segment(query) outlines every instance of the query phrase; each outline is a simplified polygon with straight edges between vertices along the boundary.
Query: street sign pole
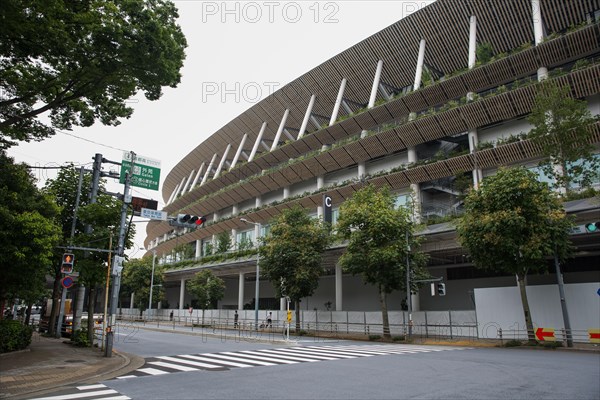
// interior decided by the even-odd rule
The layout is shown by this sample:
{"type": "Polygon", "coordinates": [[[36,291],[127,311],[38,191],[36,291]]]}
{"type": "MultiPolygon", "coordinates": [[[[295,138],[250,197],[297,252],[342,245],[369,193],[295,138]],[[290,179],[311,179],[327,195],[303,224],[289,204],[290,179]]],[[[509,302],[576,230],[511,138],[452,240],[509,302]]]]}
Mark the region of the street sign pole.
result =
{"type": "MultiPolygon", "coordinates": [[[[114,338],[113,328],[116,323],[116,315],[120,286],[120,277],[121,275],[120,266],[114,264],[118,263],[113,263],[114,267],[112,270],[112,279],[113,285],[111,291],[110,316],[109,323],[107,327],[106,340],[105,357],[111,357],[114,338]]],[[[128,204],[124,199],[122,206],[120,227],[116,254],[120,257],[124,257],[124,247],[126,232],[127,216],[128,204]]],[[[132,175],[131,171],[126,171],[125,177],[124,192],[125,197],[130,191],[130,184],[132,175]]],[[[135,161],[135,153],[131,151],[131,159],[135,161]]]]}

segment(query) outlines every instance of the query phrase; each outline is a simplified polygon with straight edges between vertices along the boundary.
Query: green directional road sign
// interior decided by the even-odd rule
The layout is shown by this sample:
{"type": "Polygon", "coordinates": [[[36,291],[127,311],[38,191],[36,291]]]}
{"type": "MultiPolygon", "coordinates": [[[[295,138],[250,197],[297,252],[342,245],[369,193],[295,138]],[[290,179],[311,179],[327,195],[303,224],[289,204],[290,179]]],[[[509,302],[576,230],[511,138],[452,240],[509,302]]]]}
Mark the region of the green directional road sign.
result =
{"type": "Polygon", "coordinates": [[[134,163],[132,169],[131,153],[127,152],[124,152],[120,174],[120,183],[125,183],[125,177],[126,171],[132,170],[131,185],[142,188],[154,190],[158,190],[160,177],[160,161],[137,155],[135,157],[134,163]]]}

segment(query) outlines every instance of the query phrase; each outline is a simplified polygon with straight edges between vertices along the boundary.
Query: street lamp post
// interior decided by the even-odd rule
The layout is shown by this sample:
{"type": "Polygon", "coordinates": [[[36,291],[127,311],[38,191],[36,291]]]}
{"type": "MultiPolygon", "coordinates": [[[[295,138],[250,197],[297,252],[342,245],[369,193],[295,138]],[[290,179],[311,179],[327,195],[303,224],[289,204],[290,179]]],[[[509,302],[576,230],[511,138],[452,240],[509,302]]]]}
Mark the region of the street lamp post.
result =
{"type": "MultiPolygon", "coordinates": [[[[257,251],[256,268],[255,294],[255,330],[258,331],[258,326],[259,294],[259,275],[260,271],[259,267],[260,255],[257,251]]],[[[253,225],[258,227],[257,242],[259,236],[261,232],[261,224],[259,223],[250,221],[244,218],[239,219],[245,223],[253,225]]],[[[258,241],[257,246],[258,248],[258,241]]]]}
{"type": "Polygon", "coordinates": [[[156,250],[153,250],[152,267],[151,277],[150,292],[149,296],[148,313],[148,317],[150,317],[152,307],[153,285],[154,274],[155,270],[155,266],[156,250]]]}

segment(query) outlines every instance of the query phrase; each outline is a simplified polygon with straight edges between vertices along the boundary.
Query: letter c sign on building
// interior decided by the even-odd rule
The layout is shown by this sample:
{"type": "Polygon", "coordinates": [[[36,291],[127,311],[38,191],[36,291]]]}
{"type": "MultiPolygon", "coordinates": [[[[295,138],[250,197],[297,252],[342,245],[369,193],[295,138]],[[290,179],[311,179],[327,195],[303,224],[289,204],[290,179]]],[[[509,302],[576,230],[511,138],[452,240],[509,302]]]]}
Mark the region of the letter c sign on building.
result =
{"type": "Polygon", "coordinates": [[[331,196],[327,195],[324,195],[323,198],[324,221],[331,224],[332,222],[332,200],[331,196]]]}

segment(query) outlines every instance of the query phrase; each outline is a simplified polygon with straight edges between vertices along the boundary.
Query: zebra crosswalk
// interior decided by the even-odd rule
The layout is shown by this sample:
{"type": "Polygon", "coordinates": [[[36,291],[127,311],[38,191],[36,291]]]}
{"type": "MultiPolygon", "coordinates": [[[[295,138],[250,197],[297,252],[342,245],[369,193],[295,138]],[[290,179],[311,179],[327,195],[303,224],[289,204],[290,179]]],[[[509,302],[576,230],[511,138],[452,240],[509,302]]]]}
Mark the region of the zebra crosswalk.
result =
{"type": "Polygon", "coordinates": [[[118,377],[115,379],[126,379],[145,376],[161,375],[179,372],[187,372],[200,370],[215,371],[221,371],[233,368],[248,368],[262,366],[289,365],[308,362],[328,361],[396,354],[412,354],[464,349],[460,347],[428,347],[393,345],[362,345],[332,346],[322,345],[324,346],[299,346],[270,349],[244,350],[232,352],[228,351],[215,353],[187,354],[171,356],[160,356],[147,358],[143,366],[129,374],[118,377]]]}
{"type": "MultiPolygon", "coordinates": [[[[179,372],[187,372],[203,370],[212,371],[221,371],[239,368],[266,367],[280,365],[292,365],[302,363],[311,363],[325,361],[344,360],[377,356],[426,353],[467,349],[463,347],[430,347],[394,345],[383,344],[381,345],[347,345],[297,346],[281,348],[233,351],[227,351],[215,353],[184,354],[180,355],[152,357],[145,359],[145,364],[128,375],[121,376],[114,379],[125,379],[137,377],[163,375],[179,372]]],[[[51,396],[36,398],[31,400],[73,400],[77,399],[90,400],[110,399],[115,400],[129,400],[130,398],[103,384],[93,384],[68,388],[51,396]]]]}
{"type": "Polygon", "coordinates": [[[31,399],[32,400],[71,400],[75,399],[98,400],[104,399],[119,400],[130,400],[130,397],[122,395],[117,391],[108,387],[103,384],[93,384],[89,385],[86,385],[74,387],[63,391],[59,394],[47,397],[43,397],[31,399]]]}

